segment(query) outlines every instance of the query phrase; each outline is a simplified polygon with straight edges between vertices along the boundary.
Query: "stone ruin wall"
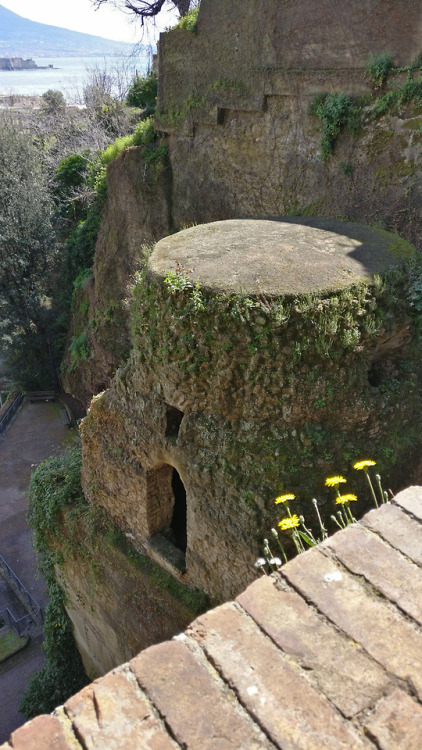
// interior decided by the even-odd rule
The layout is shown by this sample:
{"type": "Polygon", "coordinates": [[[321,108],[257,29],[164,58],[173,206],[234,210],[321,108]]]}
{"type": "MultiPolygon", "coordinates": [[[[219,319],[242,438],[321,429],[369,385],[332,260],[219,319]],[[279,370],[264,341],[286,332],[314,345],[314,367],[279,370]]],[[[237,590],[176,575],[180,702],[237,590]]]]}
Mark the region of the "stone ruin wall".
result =
{"type": "MultiPolygon", "coordinates": [[[[129,150],[108,168],[108,205],[97,245],[93,279],[81,300],[89,299],[88,319],[97,323],[89,332],[91,351],[88,361],[65,377],[66,387],[88,405],[92,395],[109,386],[117,366],[130,352],[126,299],[131,277],[142,259],[141,246],[188,224],[229,218],[301,214],[345,218],[396,229],[420,246],[420,108],[413,104],[366,127],[358,139],[342,133],[329,162],[321,162],[319,154],[320,123],[308,115],[308,104],[314,93],[330,91],[358,95],[371,90],[364,68],[369,54],[392,50],[397,64],[411,63],[418,57],[422,15],[418,3],[366,2],[260,2],[256,0],[202,0],[197,35],[178,30],[161,36],[159,59],[159,95],[157,123],[168,145],[168,162],[161,174],[151,173],[138,148],[129,150]]],[[[124,506],[139,513],[139,489],[146,480],[138,436],[158,446],[155,458],[177,466],[190,488],[210,484],[208,449],[225,436],[230,425],[207,426],[202,437],[201,460],[195,463],[190,445],[197,448],[198,431],[185,419],[182,434],[187,444],[184,460],[171,441],[166,440],[166,400],[152,405],[137,375],[121,373],[114,388],[92,406],[90,419],[96,423],[85,448],[99,458],[97,470],[108,487],[109,502],[118,504],[109,512],[124,525],[124,506]]],[[[239,525],[230,526],[228,510],[236,500],[227,481],[220,500],[223,515],[210,521],[215,535],[222,518],[229,533],[216,554],[216,571],[222,558],[232,560],[234,578],[241,578],[241,570],[251,563],[256,551],[234,555],[239,525]]],[[[257,530],[253,497],[244,498],[245,535],[257,530]]],[[[224,597],[231,593],[231,573],[222,563],[219,594],[224,597]]],[[[207,588],[201,557],[192,558],[195,577],[207,588]]],[[[205,505],[193,521],[199,529],[208,511],[205,505]]],[[[298,434],[299,447],[306,450],[308,435],[298,434]]],[[[223,468],[218,492],[227,479],[223,468]]],[[[207,551],[207,533],[204,529],[203,550],[207,551]]],[[[92,478],[85,476],[87,494],[92,478]]]]}
{"type": "Polygon", "coordinates": [[[144,162],[140,149],[130,149],[108,167],[108,204],[97,244],[92,286],[80,292],[80,307],[89,311],[74,321],[76,334],[86,329],[90,348],[89,358],[72,369],[66,360],[62,379],[66,389],[88,405],[92,395],[108,386],[118,365],[130,352],[126,299],[131,277],[142,259],[141,247],[189,224],[241,217],[297,215],[330,217],[362,222],[394,230],[421,247],[420,153],[422,145],[420,104],[411,103],[374,121],[364,117],[364,129],[356,137],[344,132],[338,137],[332,157],[324,163],[320,158],[321,122],[307,113],[313,95],[323,92],[340,92],[352,95],[370,94],[372,86],[364,69],[370,55],[386,50],[392,52],[397,66],[413,63],[421,51],[422,12],[418,3],[411,0],[399,4],[385,0],[281,2],[277,0],[202,0],[196,34],[180,30],[162,33],[159,48],[159,87],[157,124],[169,149],[166,165],[159,174],[144,162]]]}
{"type": "MultiPolygon", "coordinates": [[[[276,264],[271,272],[284,291],[270,292],[264,278],[262,293],[253,292],[255,282],[247,277],[249,262],[265,273],[260,257],[271,246],[273,253],[276,222],[231,221],[191,228],[159,242],[150,259],[146,279],[137,280],[133,305],[133,350],[130,360],[117,374],[111,388],[94,400],[82,427],[84,492],[91,502],[104,508],[117,526],[133,534],[136,545],[189,586],[199,586],[220,602],[237,594],[254,575],[254,562],[262,550],[262,541],[281,517],[273,498],[285,491],[299,495],[293,511],[304,514],[309,525],[317,528],[311,498],[317,496],[327,526],[335,509],[333,494],[323,487],[324,477],[344,471],[360,498],[358,513],[366,508],[364,478],[351,470],[351,464],[371,450],[387,486],[397,490],[407,482],[420,450],[420,353],[417,318],[409,303],[406,281],[400,275],[362,295],[357,291],[344,297],[336,286],[324,293],[326,278],[302,263],[279,276],[276,264]],[[209,231],[222,236],[218,248],[211,251],[224,291],[209,285],[198,270],[204,307],[193,312],[188,291],[171,293],[163,282],[164,270],[157,271],[157,258],[167,247],[176,249],[163,266],[174,270],[174,259],[178,257],[185,272],[193,278],[206,253],[202,241],[209,231]],[[170,481],[173,468],[178,472],[186,492],[187,551],[179,567],[173,558],[174,547],[155,537],[169,529],[174,504],[170,481]],[[247,291],[230,301],[232,271],[247,291]],[[235,269],[226,265],[230,231],[234,231],[235,269]],[[316,277],[322,285],[321,296],[310,302],[303,290],[317,290],[316,277]],[[298,298],[287,292],[286,273],[298,298]],[[241,253],[251,253],[242,267],[241,253]],[[184,269],[186,252],[191,260],[184,269]]],[[[280,227],[290,227],[289,241],[307,257],[315,243],[321,248],[331,226],[323,221],[316,241],[311,223],[281,222],[280,227]]],[[[332,225],[338,252],[345,243],[356,243],[358,262],[367,267],[359,247],[368,230],[337,222],[332,225]]],[[[379,241],[386,242],[395,258],[397,236],[373,230],[364,244],[374,259],[379,241]]],[[[321,254],[344,267],[330,244],[321,254]]],[[[403,242],[403,252],[412,254],[415,250],[403,242]]],[[[382,273],[382,267],[370,266],[371,273],[382,273]]],[[[342,283],[351,284],[347,271],[342,283]]]]}
{"type": "MultiPolygon", "coordinates": [[[[416,200],[410,172],[417,167],[420,140],[402,120],[411,119],[413,113],[374,125],[357,140],[341,137],[335,159],[326,164],[319,160],[319,123],[307,114],[310,99],[318,92],[340,92],[357,95],[370,92],[371,86],[364,69],[370,55],[387,50],[393,53],[397,66],[415,62],[421,50],[422,13],[416,2],[397,3],[377,0],[339,3],[334,0],[300,2],[204,0],[200,9],[197,33],[171,32],[161,35],[159,57],[158,125],[168,136],[172,180],[173,218],[174,226],[242,216],[277,216],[289,214],[304,214],[386,223],[386,228],[409,229],[416,200]],[[343,174],[340,164],[350,165],[351,173],[343,174]],[[385,164],[390,164],[389,177],[385,176],[385,164]]],[[[412,232],[419,232],[414,221],[412,232]]]]}

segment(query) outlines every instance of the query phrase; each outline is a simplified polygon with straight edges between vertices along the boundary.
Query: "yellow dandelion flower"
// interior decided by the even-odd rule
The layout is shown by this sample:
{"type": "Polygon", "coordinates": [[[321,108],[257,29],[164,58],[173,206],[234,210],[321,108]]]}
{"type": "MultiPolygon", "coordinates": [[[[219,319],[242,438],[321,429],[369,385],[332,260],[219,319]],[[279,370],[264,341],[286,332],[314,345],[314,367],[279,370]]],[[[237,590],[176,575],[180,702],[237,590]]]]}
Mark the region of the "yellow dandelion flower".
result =
{"type": "Polygon", "coordinates": [[[285,518],[281,520],[278,524],[278,527],[279,525],[281,531],[285,531],[291,529],[292,529],[300,525],[300,521],[297,515],[295,514],[289,518],[285,518]]]}
{"type": "Polygon", "coordinates": [[[347,481],[344,477],[340,476],[334,476],[332,477],[328,477],[325,481],[325,486],[330,487],[337,487],[340,483],[344,483],[347,481]]]}
{"type": "Polygon", "coordinates": [[[372,460],[363,460],[356,463],[355,463],[353,468],[357,470],[364,470],[368,468],[369,467],[376,465],[376,462],[372,460]]]}
{"type": "Polygon", "coordinates": [[[285,503],[291,500],[294,500],[296,496],[294,494],[290,493],[286,493],[277,497],[274,502],[276,504],[285,503]]]}
{"type": "Polygon", "coordinates": [[[354,494],[346,494],[344,495],[339,495],[336,499],[336,504],[348,504],[346,503],[357,501],[357,496],[354,494]]]}

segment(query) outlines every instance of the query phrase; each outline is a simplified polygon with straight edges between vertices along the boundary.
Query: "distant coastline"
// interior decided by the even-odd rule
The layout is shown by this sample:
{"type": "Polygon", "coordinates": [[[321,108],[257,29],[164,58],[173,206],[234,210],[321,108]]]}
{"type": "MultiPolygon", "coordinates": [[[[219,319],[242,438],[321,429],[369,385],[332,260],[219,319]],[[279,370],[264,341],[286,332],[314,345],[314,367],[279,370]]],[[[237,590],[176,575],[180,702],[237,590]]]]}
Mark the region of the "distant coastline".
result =
{"type": "Polygon", "coordinates": [[[54,69],[52,64],[45,66],[38,66],[32,58],[25,59],[20,57],[13,57],[9,58],[3,57],[5,58],[0,58],[0,71],[38,70],[47,69],[54,69]]]}

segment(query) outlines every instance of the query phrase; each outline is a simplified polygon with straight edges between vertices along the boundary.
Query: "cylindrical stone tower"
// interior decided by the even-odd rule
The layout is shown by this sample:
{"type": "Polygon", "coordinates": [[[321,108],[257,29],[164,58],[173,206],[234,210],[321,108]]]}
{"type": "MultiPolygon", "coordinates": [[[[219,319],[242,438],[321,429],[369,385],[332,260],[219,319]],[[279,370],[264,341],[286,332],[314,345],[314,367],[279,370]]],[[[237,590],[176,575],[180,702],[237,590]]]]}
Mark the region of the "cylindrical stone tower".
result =
{"type": "Polygon", "coordinates": [[[369,503],[361,475],[351,469],[354,461],[369,457],[376,461],[386,486],[396,490],[408,481],[421,453],[421,350],[419,312],[422,308],[422,286],[418,256],[413,246],[391,233],[359,225],[326,220],[284,219],[280,220],[234,220],[193,227],[159,241],[134,287],[132,307],[133,350],[130,362],[117,376],[113,388],[94,402],[84,427],[84,486],[91,500],[104,506],[119,525],[130,530],[139,546],[187,583],[203,587],[220,600],[235,595],[253,575],[253,564],[263,539],[279,519],[273,498],[284,491],[296,494],[294,512],[304,514],[309,525],[314,525],[312,498],[316,497],[326,521],[334,511],[333,497],[324,487],[324,478],[333,472],[343,474],[349,480],[348,491],[358,493],[361,513],[369,503]]]}

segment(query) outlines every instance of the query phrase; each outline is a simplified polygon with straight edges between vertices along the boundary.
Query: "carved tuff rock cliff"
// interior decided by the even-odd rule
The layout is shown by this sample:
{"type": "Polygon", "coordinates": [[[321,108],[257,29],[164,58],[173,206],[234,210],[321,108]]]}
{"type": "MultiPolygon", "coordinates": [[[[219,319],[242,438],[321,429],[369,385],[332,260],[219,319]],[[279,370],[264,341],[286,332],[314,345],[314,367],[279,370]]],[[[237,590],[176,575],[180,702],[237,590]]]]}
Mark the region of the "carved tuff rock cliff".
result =
{"type": "Polygon", "coordinates": [[[82,293],[80,303],[85,313],[77,319],[77,333],[86,332],[90,355],[63,375],[65,387],[87,404],[93,394],[108,386],[118,363],[126,359],[129,343],[125,302],[130,277],[143,259],[141,246],[190,224],[240,217],[267,217],[287,215],[317,216],[362,222],[396,231],[419,245],[421,241],[420,154],[422,143],[420,97],[412,97],[410,81],[399,102],[386,108],[384,115],[374,117],[374,107],[380,96],[397,90],[409,76],[417,83],[422,19],[420,5],[413,0],[398,4],[389,0],[360,0],[356,2],[253,0],[202,0],[196,34],[177,29],[161,35],[159,50],[159,87],[157,125],[169,150],[165,166],[159,174],[144,162],[140,149],[130,149],[108,168],[108,206],[98,242],[90,295],[82,293]],[[315,95],[326,92],[354,95],[361,117],[361,129],[352,134],[346,130],[337,137],[331,159],[321,161],[321,122],[307,111],[315,95]],[[368,58],[385,50],[390,51],[397,66],[414,64],[414,69],[396,73],[383,89],[375,89],[366,69],[368,58]]]}

